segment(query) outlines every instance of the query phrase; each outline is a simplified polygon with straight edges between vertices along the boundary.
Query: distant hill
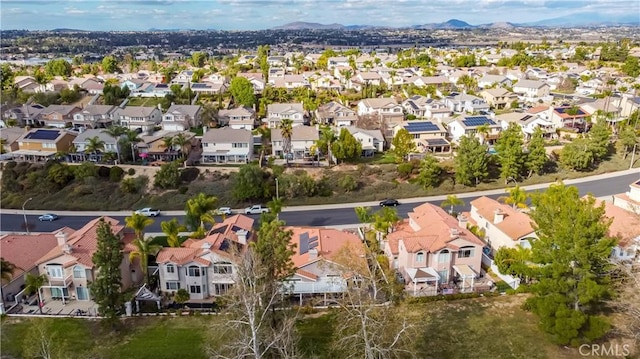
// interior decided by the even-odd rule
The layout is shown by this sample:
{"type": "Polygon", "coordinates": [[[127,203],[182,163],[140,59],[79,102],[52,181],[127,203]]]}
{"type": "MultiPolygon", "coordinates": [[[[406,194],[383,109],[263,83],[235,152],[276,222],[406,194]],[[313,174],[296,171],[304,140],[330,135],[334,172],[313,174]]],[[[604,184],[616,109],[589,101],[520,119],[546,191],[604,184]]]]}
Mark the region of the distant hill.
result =
{"type": "Polygon", "coordinates": [[[495,22],[497,23],[493,23],[478,25],[477,27],[481,28],[496,29],[512,29],[518,26],[514,24],[509,22],[495,22]]]}
{"type": "Polygon", "coordinates": [[[586,12],[538,21],[520,24],[522,26],[547,27],[570,27],[593,26],[598,26],[629,25],[640,26],[640,18],[637,13],[629,12],[631,13],[624,15],[613,16],[592,12],[586,12]]]}
{"type": "Polygon", "coordinates": [[[325,24],[306,22],[292,22],[283,25],[271,28],[273,30],[287,30],[318,29],[344,29],[345,27],[344,25],[335,23],[326,25],[325,24]]]}
{"type": "Polygon", "coordinates": [[[456,19],[452,19],[442,23],[431,23],[420,25],[413,26],[413,28],[420,29],[460,29],[473,28],[473,26],[464,21],[456,19]]]}
{"type": "Polygon", "coordinates": [[[54,29],[50,31],[57,32],[91,32],[87,30],[74,29],[64,28],[57,28],[59,29],[54,29]]]}

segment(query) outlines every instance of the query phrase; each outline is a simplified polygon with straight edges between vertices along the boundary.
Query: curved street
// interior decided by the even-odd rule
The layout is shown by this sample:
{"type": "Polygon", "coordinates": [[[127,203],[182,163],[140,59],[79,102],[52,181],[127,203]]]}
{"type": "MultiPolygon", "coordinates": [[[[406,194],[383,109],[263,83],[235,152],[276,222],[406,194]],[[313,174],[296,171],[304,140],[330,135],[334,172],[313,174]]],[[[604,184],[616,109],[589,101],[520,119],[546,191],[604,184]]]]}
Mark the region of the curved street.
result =
{"type": "MultiPolygon", "coordinates": [[[[280,216],[288,225],[297,226],[332,226],[356,224],[358,220],[354,211],[354,207],[367,206],[377,208],[379,202],[355,203],[288,207],[284,208],[280,216]]],[[[640,173],[638,169],[624,171],[565,181],[565,184],[578,187],[582,196],[590,193],[597,197],[604,197],[628,191],[630,184],[640,179],[640,173]]],[[[91,212],[51,211],[61,216],[58,220],[51,222],[39,222],[37,217],[49,211],[37,210],[25,211],[32,232],[50,232],[65,226],[76,229],[81,227],[91,220],[101,215],[108,215],[121,221],[132,213],[130,211],[108,212],[91,212]]],[[[0,232],[24,232],[24,219],[22,210],[1,210],[0,211],[0,232]]],[[[430,202],[438,206],[447,196],[432,196],[400,200],[401,204],[396,207],[399,215],[404,217],[419,203],[430,202]]],[[[456,196],[465,201],[465,206],[457,208],[457,210],[470,210],[469,202],[476,198],[485,195],[492,198],[497,198],[506,194],[504,189],[487,191],[460,193],[456,196]]],[[[168,220],[174,217],[181,221],[184,219],[184,211],[166,211],[147,228],[147,233],[161,233],[160,224],[163,220],[168,220]]],[[[546,188],[548,184],[521,187],[528,191],[532,192],[546,188]]],[[[238,214],[238,209],[233,211],[238,214]]]]}

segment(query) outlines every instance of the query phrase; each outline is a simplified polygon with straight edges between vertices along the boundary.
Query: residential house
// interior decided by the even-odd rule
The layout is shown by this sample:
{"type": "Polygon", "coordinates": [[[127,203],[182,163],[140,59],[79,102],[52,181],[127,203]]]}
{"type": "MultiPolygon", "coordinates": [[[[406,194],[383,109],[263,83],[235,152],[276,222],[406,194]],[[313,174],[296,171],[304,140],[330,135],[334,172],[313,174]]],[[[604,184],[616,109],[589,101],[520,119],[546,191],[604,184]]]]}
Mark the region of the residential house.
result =
{"type": "Polygon", "coordinates": [[[268,84],[275,85],[276,81],[280,80],[278,79],[283,79],[286,73],[285,69],[283,68],[271,67],[270,69],[269,67],[268,78],[268,84]]]}
{"type": "Polygon", "coordinates": [[[412,137],[417,149],[421,153],[429,152],[432,153],[449,153],[451,150],[450,142],[446,139],[447,135],[447,131],[441,123],[430,121],[406,121],[394,128],[394,138],[400,129],[406,129],[412,137]]]}
{"type": "Polygon", "coordinates": [[[338,127],[347,126],[354,126],[358,118],[356,112],[350,108],[336,101],[332,101],[318,107],[318,108],[315,112],[316,118],[319,123],[326,124],[338,127]]]}
{"type": "Polygon", "coordinates": [[[317,227],[288,227],[284,229],[292,231],[291,243],[295,244],[295,252],[291,259],[296,269],[295,274],[283,282],[284,293],[300,297],[300,304],[304,296],[315,295],[324,295],[326,300],[327,295],[342,293],[348,289],[349,281],[358,273],[353,273],[353,267],[345,268],[346,264],[353,265],[354,263],[343,263],[349,259],[363,262],[358,265],[354,265],[355,268],[364,268],[366,263],[362,257],[364,250],[362,242],[358,235],[336,229],[317,227]]]}
{"type": "Polygon", "coordinates": [[[200,105],[180,105],[172,104],[162,118],[161,127],[166,131],[185,131],[191,128],[202,126],[201,115],[202,109],[200,105]]]}
{"type": "Polygon", "coordinates": [[[525,136],[525,140],[530,139],[537,128],[539,128],[542,132],[543,137],[548,140],[557,139],[557,132],[553,123],[539,116],[533,114],[517,112],[508,113],[497,115],[494,120],[498,123],[500,123],[503,129],[507,129],[510,123],[515,123],[520,126],[525,136]]]}
{"type": "Polygon", "coordinates": [[[399,223],[386,238],[383,244],[383,249],[393,269],[397,270],[404,280],[406,284],[410,284],[415,294],[419,291],[428,294],[436,294],[438,284],[446,285],[458,278],[462,292],[473,288],[475,278],[479,276],[481,272],[482,250],[484,243],[466,228],[466,222],[464,218],[455,219],[438,206],[425,202],[408,213],[408,218],[399,223]]]}
{"type": "Polygon", "coordinates": [[[103,153],[118,153],[117,140],[109,135],[105,133],[103,129],[88,129],[79,133],[73,141],[73,146],[76,148],[75,153],[70,153],[69,155],[72,162],[79,162],[88,160],[101,161],[103,153]],[[104,143],[104,150],[100,153],[86,153],[86,149],[90,139],[95,137],[99,137],[97,138],[104,143]]]}
{"type": "Polygon", "coordinates": [[[489,105],[482,98],[464,93],[452,93],[443,99],[446,106],[453,112],[458,112],[477,113],[481,111],[489,111],[489,105]]]}
{"type": "Polygon", "coordinates": [[[550,91],[550,86],[544,82],[536,80],[526,80],[524,79],[519,81],[513,85],[513,92],[520,96],[521,100],[531,102],[536,102],[541,99],[545,99],[549,97],[550,91]]]}
{"type": "Polygon", "coordinates": [[[273,84],[274,88],[284,88],[289,90],[292,89],[302,87],[310,88],[310,85],[307,80],[303,75],[290,75],[286,74],[282,77],[278,77],[274,79],[273,84]]]}
{"type": "MultiPolygon", "coordinates": [[[[307,158],[311,156],[311,147],[315,145],[319,138],[319,134],[318,129],[314,126],[297,126],[292,128],[292,132],[290,142],[290,147],[289,158],[294,160],[307,158]]],[[[286,155],[283,140],[282,134],[280,130],[271,130],[272,155],[280,158],[285,155],[286,155]]]]}
{"type": "Polygon", "coordinates": [[[268,56],[267,58],[267,62],[270,67],[278,67],[283,66],[286,64],[286,60],[284,56],[268,56]]]}
{"type": "Polygon", "coordinates": [[[622,97],[617,101],[616,100],[615,105],[621,108],[621,113],[620,111],[621,116],[627,117],[636,111],[640,111],[640,97],[622,97]]]}
{"type": "Polygon", "coordinates": [[[369,130],[360,128],[353,126],[346,126],[346,128],[349,132],[352,135],[361,143],[362,147],[362,157],[372,157],[375,153],[384,151],[384,145],[385,143],[383,133],[379,130],[369,130]]]}
{"type": "Polygon", "coordinates": [[[591,116],[579,106],[563,106],[559,107],[552,107],[549,109],[550,113],[550,120],[556,128],[570,128],[577,129],[580,131],[584,131],[588,123],[588,120],[591,116]]]}
{"type": "Polygon", "coordinates": [[[73,121],[75,114],[81,111],[81,109],[75,106],[71,105],[50,105],[43,110],[40,114],[40,121],[44,123],[47,126],[61,128],[70,127],[73,121]]]}
{"type": "Polygon", "coordinates": [[[354,76],[348,81],[347,86],[348,88],[353,89],[357,91],[361,91],[367,86],[379,86],[382,80],[382,76],[376,72],[360,72],[354,76]]]}
{"type": "Polygon", "coordinates": [[[171,80],[172,85],[173,84],[187,84],[191,82],[193,77],[194,71],[192,70],[184,70],[180,72],[171,80]]]}
{"type": "Polygon", "coordinates": [[[8,120],[15,120],[17,124],[25,126],[30,125],[36,125],[40,123],[40,114],[45,110],[45,106],[35,103],[25,104],[21,106],[17,107],[13,107],[3,112],[2,117],[5,121],[8,120]]]}
{"type": "Polygon", "coordinates": [[[159,107],[132,106],[128,106],[124,108],[119,108],[114,111],[113,118],[122,126],[132,130],[140,129],[143,132],[152,132],[156,126],[159,126],[162,120],[162,113],[159,107]]]}
{"type": "Polygon", "coordinates": [[[22,160],[29,161],[39,161],[51,159],[57,152],[68,152],[71,145],[77,134],[63,129],[43,129],[35,128],[28,131],[18,138],[18,150],[11,153],[15,156],[19,156],[22,160]]]}
{"type": "Polygon", "coordinates": [[[382,121],[387,121],[390,123],[400,123],[404,117],[402,105],[398,104],[394,97],[388,98],[367,98],[360,101],[357,106],[357,114],[361,116],[376,116],[382,119],[382,121]]]}
{"type": "Polygon", "coordinates": [[[276,103],[267,105],[267,117],[262,121],[267,123],[269,128],[278,128],[282,119],[288,119],[292,120],[292,126],[302,126],[305,122],[305,113],[303,103],[276,103]]]}
{"type": "Polygon", "coordinates": [[[253,130],[255,126],[256,122],[256,114],[254,109],[247,107],[241,107],[243,106],[231,109],[222,109],[218,111],[217,116],[217,120],[219,125],[224,126],[228,126],[234,129],[238,129],[253,130]]]}
{"type": "Polygon", "coordinates": [[[244,77],[248,79],[251,83],[252,84],[254,89],[254,93],[259,94],[257,93],[262,93],[266,85],[266,83],[263,77],[263,73],[238,73],[237,76],[244,77]]]}
{"type": "Polygon", "coordinates": [[[513,102],[518,100],[518,96],[515,94],[503,88],[496,88],[492,89],[487,89],[480,92],[480,95],[484,100],[491,108],[498,109],[506,109],[510,108],[513,102]]]}
{"type": "Polygon", "coordinates": [[[485,75],[481,77],[478,81],[478,87],[485,89],[494,86],[498,88],[511,87],[513,82],[508,78],[506,76],[500,75],[485,74],[485,75]]]}
{"type": "Polygon", "coordinates": [[[612,125],[624,119],[621,115],[621,108],[614,105],[615,98],[611,97],[606,97],[604,98],[598,99],[592,102],[586,102],[581,104],[580,106],[586,113],[590,115],[593,123],[597,123],[598,121],[603,120],[612,125]]]}
{"type": "Polygon", "coordinates": [[[414,115],[419,118],[440,119],[447,117],[451,114],[451,111],[442,101],[419,95],[413,95],[402,103],[405,113],[414,115]]]}
{"type": "Polygon", "coordinates": [[[83,128],[87,129],[98,128],[103,128],[110,127],[113,123],[112,114],[116,108],[115,106],[107,105],[88,105],[74,114],[72,123],[75,128],[83,128]]]}
{"type": "Polygon", "coordinates": [[[439,90],[452,89],[453,85],[447,76],[419,76],[414,78],[412,82],[415,86],[423,88],[423,87],[432,86],[439,90]]]}
{"type": "Polygon", "coordinates": [[[206,81],[202,82],[190,83],[190,87],[193,92],[197,94],[210,95],[220,94],[226,92],[228,88],[227,84],[222,82],[211,82],[206,81]]]}
{"type": "Polygon", "coordinates": [[[19,149],[19,145],[18,140],[25,132],[24,128],[14,127],[10,127],[6,128],[2,128],[0,131],[0,138],[2,141],[2,153],[8,153],[16,151],[19,149]]]}
{"type": "Polygon", "coordinates": [[[201,163],[246,163],[253,160],[253,146],[254,148],[253,136],[250,130],[244,129],[236,129],[229,127],[223,127],[221,128],[207,129],[202,138],[202,152],[201,163]]]}
{"type": "MultiPolygon", "coordinates": [[[[636,212],[631,211],[617,206],[609,202],[604,202],[605,206],[605,216],[612,221],[608,231],[609,236],[619,239],[612,251],[611,257],[614,261],[621,262],[630,262],[635,261],[640,265],[640,215],[636,212]]],[[[595,205],[599,205],[604,201],[597,201],[595,205]]]]}
{"type": "Polygon", "coordinates": [[[190,300],[200,300],[223,295],[232,287],[237,279],[236,274],[237,270],[236,263],[238,257],[245,249],[248,243],[255,239],[255,232],[253,228],[254,219],[243,215],[234,215],[215,225],[202,240],[188,239],[180,247],[170,248],[165,247],[158,253],[157,258],[160,288],[164,293],[174,294],[179,289],[184,288],[190,293],[190,300]]]}
{"type": "Polygon", "coordinates": [[[327,60],[327,65],[328,69],[332,69],[336,67],[350,67],[349,58],[345,56],[338,56],[334,57],[329,57],[327,60]]]}
{"type": "Polygon", "coordinates": [[[74,89],[76,85],[81,89],[92,95],[102,94],[104,86],[103,82],[101,82],[98,78],[94,77],[86,77],[82,78],[79,78],[72,80],[68,83],[68,89],[74,89]]]}
{"type": "Polygon", "coordinates": [[[118,220],[108,217],[100,217],[91,221],[76,231],[66,228],[59,231],[55,234],[57,245],[36,261],[39,273],[46,275],[47,281],[42,288],[44,302],[58,298],[64,302],[69,300],[88,301],[92,300],[89,284],[94,281],[99,271],[91,258],[98,248],[98,236],[97,231],[99,226],[103,221],[109,225],[113,233],[123,244],[123,258],[119,267],[121,278],[121,290],[125,291],[144,280],[138,259],[132,263],[129,259],[129,254],[134,248],[131,243],[135,237],[134,233],[126,232],[125,227],[118,220]]]}
{"type": "Polygon", "coordinates": [[[133,94],[140,91],[141,87],[146,83],[148,83],[144,80],[140,79],[130,79],[123,81],[120,83],[120,87],[123,88],[127,87],[129,90],[131,94],[133,94]]]}
{"type": "MultiPolygon", "coordinates": [[[[149,135],[141,135],[139,139],[143,140],[135,145],[141,156],[151,161],[172,161],[187,157],[187,153],[192,153],[194,148],[200,148],[200,142],[196,137],[194,133],[187,131],[177,131],[161,130],[149,135]],[[173,139],[179,135],[183,136],[187,141],[183,148],[178,145],[173,144],[167,148],[165,142],[165,138],[169,138],[173,139]]],[[[197,160],[200,160],[198,155],[197,160]]]]}
{"type": "Polygon", "coordinates": [[[482,142],[493,143],[498,138],[502,130],[502,126],[486,116],[471,116],[469,117],[457,118],[448,124],[448,131],[451,137],[454,142],[458,142],[462,136],[472,137],[470,136],[479,136],[482,142]],[[484,125],[488,125],[488,133],[479,133],[477,129],[484,125]]]}
{"type": "Polygon", "coordinates": [[[532,226],[532,221],[529,215],[509,205],[504,204],[485,196],[483,196],[471,201],[471,211],[464,214],[470,224],[476,226],[484,232],[487,245],[494,254],[501,247],[514,248],[519,245],[524,248],[530,248],[532,241],[538,238],[532,226]]]}
{"type": "Polygon", "coordinates": [[[16,76],[14,79],[14,83],[15,87],[25,93],[33,93],[44,92],[45,90],[44,86],[38,83],[33,77],[27,76],[16,76]]]}
{"type": "Polygon", "coordinates": [[[17,295],[25,288],[25,277],[27,273],[37,276],[39,274],[35,262],[58,245],[55,233],[38,233],[36,234],[7,234],[0,236],[0,247],[2,251],[2,259],[16,266],[11,274],[11,278],[6,282],[2,282],[0,306],[0,313],[4,314],[9,309],[17,302],[17,295]]]}

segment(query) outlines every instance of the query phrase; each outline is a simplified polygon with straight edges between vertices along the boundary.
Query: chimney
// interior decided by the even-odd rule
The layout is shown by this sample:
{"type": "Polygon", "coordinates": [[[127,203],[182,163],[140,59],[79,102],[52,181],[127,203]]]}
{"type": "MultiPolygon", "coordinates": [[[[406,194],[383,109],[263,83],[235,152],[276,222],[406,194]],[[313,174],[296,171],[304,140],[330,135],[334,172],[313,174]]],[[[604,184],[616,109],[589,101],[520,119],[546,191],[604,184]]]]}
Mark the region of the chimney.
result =
{"type": "Polygon", "coordinates": [[[247,243],[247,237],[248,231],[244,230],[241,229],[236,232],[236,234],[238,242],[244,245],[248,244],[247,243]]]}
{"type": "Polygon", "coordinates": [[[309,260],[313,260],[317,259],[318,255],[318,252],[316,248],[312,248],[311,250],[310,248],[308,252],[309,260]]]}
{"type": "Polygon", "coordinates": [[[67,233],[64,232],[64,231],[60,231],[54,235],[56,236],[58,246],[64,245],[67,243],[68,237],[67,233]]]}
{"type": "Polygon", "coordinates": [[[157,108],[160,110],[162,110],[161,104],[157,104],[157,108]]]}
{"type": "Polygon", "coordinates": [[[203,241],[202,245],[201,243],[201,248],[204,249],[210,249],[211,247],[211,243],[207,241],[203,241]]]}
{"type": "Polygon", "coordinates": [[[67,244],[64,244],[63,247],[63,253],[67,254],[71,254],[72,253],[72,249],[71,245],[67,244]]]}
{"type": "Polygon", "coordinates": [[[451,228],[450,231],[450,235],[451,239],[455,239],[458,238],[459,234],[459,232],[457,228],[451,228]]]}
{"type": "Polygon", "coordinates": [[[466,216],[464,214],[460,214],[457,219],[458,219],[458,226],[463,229],[466,229],[467,227],[468,220],[466,216]]]}
{"type": "Polygon", "coordinates": [[[504,219],[504,212],[499,208],[494,211],[494,224],[496,224],[501,223],[504,219]]]}
{"type": "Polygon", "coordinates": [[[206,132],[207,134],[208,126],[203,126],[203,136],[206,132]]]}

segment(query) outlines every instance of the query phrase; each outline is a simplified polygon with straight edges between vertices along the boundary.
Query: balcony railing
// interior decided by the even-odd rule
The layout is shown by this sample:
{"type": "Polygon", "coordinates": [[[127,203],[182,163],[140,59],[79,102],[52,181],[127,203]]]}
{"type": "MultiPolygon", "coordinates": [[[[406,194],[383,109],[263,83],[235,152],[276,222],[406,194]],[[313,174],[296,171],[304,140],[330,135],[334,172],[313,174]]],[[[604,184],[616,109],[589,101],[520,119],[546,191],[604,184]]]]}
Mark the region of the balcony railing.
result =
{"type": "Polygon", "coordinates": [[[73,278],[72,274],[71,274],[64,278],[53,278],[49,277],[49,285],[52,286],[69,287],[73,282],[73,278]]]}

